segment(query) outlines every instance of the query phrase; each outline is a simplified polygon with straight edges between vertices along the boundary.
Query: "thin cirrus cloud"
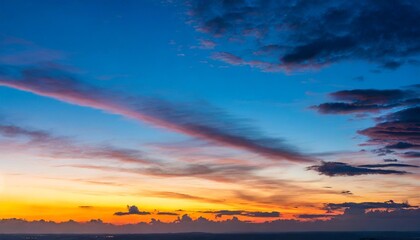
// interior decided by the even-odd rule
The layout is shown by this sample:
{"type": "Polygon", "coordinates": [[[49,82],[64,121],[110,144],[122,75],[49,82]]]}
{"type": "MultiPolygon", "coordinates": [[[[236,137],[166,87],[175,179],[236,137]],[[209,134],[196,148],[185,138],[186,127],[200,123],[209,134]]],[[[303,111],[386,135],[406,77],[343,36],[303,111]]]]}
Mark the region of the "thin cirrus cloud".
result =
{"type": "Polygon", "coordinates": [[[266,70],[275,69],[282,70],[290,68],[302,68],[314,66],[323,66],[347,60],[362,60],[375,63],[383,68],[395,69],[405,64],[415,63],[420,51],[420,45],[418,41],[420,34],[420,27],[411,23],[420,21],[420,3],[414,0],[392,1],[342,1],[335,1],[331,0],[318,2],[305,1],[301,0],[295,1],[261,0],[250,1],[242,0],[236,1],[206,0],[204,1],[187,1],[189,9],[190,22],[196,30],[205,33],[210,37],[216,40],[237,41],[244,42],[235,48],[223,49],[225,53],[215,57],[221,60],[234,65],[245,64],[253,65],[266,70]]]}
{"type": "Polygon", "coordinates": [[[0,79],[0,85],[52,98],[69,103],[93,108],[120,115],[191,136],[226,146],[246,150],[275,159],[287,160],[297,162],[307,162],[313,159],[300,153],[292,147],[287,145],[281,139],[265,137],[254,128],[233,117],[221,110],[206,106],[181,105],[159,99],[143,98],[129,98],[83,83],[67,72],[60,69],[47,67],[45,68],[28,68],[20,71],[15,69],[1,74],[0,79]]]}

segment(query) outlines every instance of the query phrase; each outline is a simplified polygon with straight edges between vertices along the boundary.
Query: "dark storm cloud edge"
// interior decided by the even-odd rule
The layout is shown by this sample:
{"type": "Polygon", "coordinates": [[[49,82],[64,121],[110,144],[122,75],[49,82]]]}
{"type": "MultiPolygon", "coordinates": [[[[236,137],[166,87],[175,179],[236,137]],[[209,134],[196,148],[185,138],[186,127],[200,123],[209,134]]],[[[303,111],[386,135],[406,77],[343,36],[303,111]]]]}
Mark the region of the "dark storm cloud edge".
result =
{"type": "MultiPolygon", "coordinates": [[[[308,214],[298,215],[299,218],[306,220],[311,219],[311,221],[288,220],[280,219],[258,223],[253,223],[246,221],[242,221],[235,217],[229,220],[215,221],[200,217],[194,220],[190,216],[186,214],[181,217],[177,217],[176,221],[165,223],[153,218],[149,223],[143,222],[134,224],[116,225],[105,223],[98,219],[87,222],[79,222],[71,221],[58,223],[50,221],[27,221],[20,219],[6,219],[0,220],[0,233],[112,233],[122,233],[126,234],[133,233],[200,232],[210,232],[214,233],[229,232],[268,232],[301,231],[358,231],[362,230],[377,231],[419,231],[420,209],[407,203],[397,203],[391,200],[386,202],[368,202],[356,203],[350,202],[334,204],[330,203],[324,205],[325,214],[308,214]],[[331,212],[335,211],[344,211],[342,214],[337,214],[331,212]]],[[[208,211],[215,215],[221,212],[243,216],[243,211],[233,211],[222,210],[218,211],[208,211]]]]}
{"type": "Polygon", "coordinates": [[[420,53],[420,26],[415,22],[420,22],[420,2],[413,0],[389,1],[354,1],[350,2],[341,0],[314,1],[248,0],[227,1],[223,0],[204,0],[202,1],[187,1],[188,11],[191,23],[198,31],[206,33],[221,46],[222,52],[214,54],[215,58],[234,65],[247,65],[265,70],[276,70],[299,69],[310,67],[318,67],[348,60],[363,60],[378,64],[381,68],[395,69],[405,64],[418,64],[417,58],[420,53]],[[228,49],[226,43],[221,43],[220,39],[231,41],[238,41],[242,43],[228,49]]]}
{"type": "Polygon", "coordinates": [[[194,137],[224,146],[242,149],[275,159],[303,162],[311,161],[313,159],[299,152],[294,148],[286,144],[281,139],[266,137],[256,129],[240,119],[235,118],[223,111],[203,103],[197,104],[179,104],[155,98],[145,97],[128,97],[91,86],[78,80],[75,76],[58,68],[50,67],[37,67],[19,68],[5,67],[0,74],[0,85],[48,97],[72,104],[89,107],[120,115],[194,137]]]}

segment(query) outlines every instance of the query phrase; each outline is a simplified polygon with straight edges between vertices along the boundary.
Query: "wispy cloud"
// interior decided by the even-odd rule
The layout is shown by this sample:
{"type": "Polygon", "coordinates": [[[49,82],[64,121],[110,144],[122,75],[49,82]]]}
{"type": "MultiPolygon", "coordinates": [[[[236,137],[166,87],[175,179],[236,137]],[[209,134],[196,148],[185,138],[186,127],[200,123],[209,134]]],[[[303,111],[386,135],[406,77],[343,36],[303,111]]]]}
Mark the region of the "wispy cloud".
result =
{"type": "Polygon", "coordinates": [[[33,129],[3,122],[0,121],[0,135],[9,139],[14,139],[15,141],[24,143],[26,149],[40,149],[43,155],[55,158],[88,159],[109,159],[125,163],[132,163],[149,165],[150,164],[157,164],[158,162],[145,156],[145,153],[139,150],[125,148],[121,148],[109,145],[96,145],[79,143],[76,140],[69,137],[59,136],[47,131],[33,129]]]}
{"type": "Polygon", "coordinates": [[[242,149],[266,156],[275,159],[303,162],[309,161],[312,159],[299,152],[294,148],[286,144],[281,139],[265,137],[256,129],[221,110],[207,105],[177,104],[159,99],[126,97],[122,95],[94,87],[82,82],[69,73],[55,68],[27,68],[22,70],[14,69],[0,76],[0,85],[25,91],[52,98],[69,103],[99,109],[111,113],[121,115],[160,127],[219,144],[230,147],[242,149]]]}

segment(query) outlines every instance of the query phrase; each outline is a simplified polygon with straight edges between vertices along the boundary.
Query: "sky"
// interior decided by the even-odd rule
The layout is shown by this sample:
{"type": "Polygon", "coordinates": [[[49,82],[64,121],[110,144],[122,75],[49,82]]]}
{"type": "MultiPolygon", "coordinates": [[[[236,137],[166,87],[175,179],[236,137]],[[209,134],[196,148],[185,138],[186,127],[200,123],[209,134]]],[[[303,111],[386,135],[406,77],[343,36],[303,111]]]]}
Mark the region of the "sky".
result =
{"type": "Polygon", "coordinates": [[[5,0],[0,2],[0,217],[0,232],[20,232],[32,226],[42,232],[66,232],[77,224],[79,232],[125,232],[228,231],[347,230],[373,229],[420,230],[413,222],[420,221],[420,67],[420,2],[412,0],[392,1],[331,1],[223,0],[65,1],[44,0],[38,1],[5,0]]]}

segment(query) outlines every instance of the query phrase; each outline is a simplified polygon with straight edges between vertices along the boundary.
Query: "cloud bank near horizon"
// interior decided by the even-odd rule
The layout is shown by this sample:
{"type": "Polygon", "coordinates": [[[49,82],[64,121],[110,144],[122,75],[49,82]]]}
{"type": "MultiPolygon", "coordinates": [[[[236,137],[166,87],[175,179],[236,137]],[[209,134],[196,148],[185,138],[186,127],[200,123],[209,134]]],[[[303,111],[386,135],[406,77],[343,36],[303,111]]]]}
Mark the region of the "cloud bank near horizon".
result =
{"type": "MultiPolygon", "coordinates": [[[[335,204],[331,203],[325,205],[326,214],[301,215],[300,219],[305,221],[280,219],[261,223],[253,223],[246,221],[242,221],[235,217],[231,219],[219,221],[215,221],[200,217],[196,219],[192,219],[189,215],[185,214],[172,222],[162,222],[153,218],[149,223],[143,222],[133,224],[119,225],[115,225],[103,222],[99,219],[83,222],[68,221],[59,223],[41,220],[37,221],[28,221],[20,219],[6,219],[0,220],[0,233],[111,233],[122,233],[126,234],[135,233],[158,233],[201,232],[217,233],[240,232],[269,232],[302,231],[420,231],[420,226],[417,224],[420,220],[420,209],[415,206],[411,206],[407,203],[397,203],[391,200],[386,202],[346,203],[335,204]],[[328,212],[345,209],[343,214],[332,214],[328,212]]],[[[217,214],[218,210],[213,213],[217,214]]]]}
{"type": "MultiPolygon", "coordinates": [[[[374,147],[372,152],[380,156],[392,155],[408,159],[418,159],[420,155],[418,151],[420,147],[420,85],[412,85],[399,89],[387,89],[383,90],[373,89],[358,89],[346,90],[330,93],[329,95],[334,101],[312,106],[311,108],[322,114],[346,114],[353,115],[357,117],[368,117],[375,121],[375,125],[371,127],[357,131],[357,133],[368,138],[365,143],[360,144],[361,146],[374,147]]],[[[401,166],[392,165],[392,167],[403,167],[401,166]]]]}

